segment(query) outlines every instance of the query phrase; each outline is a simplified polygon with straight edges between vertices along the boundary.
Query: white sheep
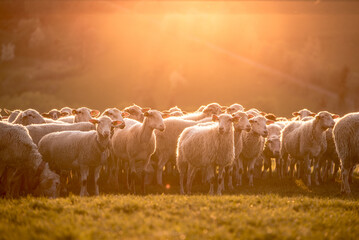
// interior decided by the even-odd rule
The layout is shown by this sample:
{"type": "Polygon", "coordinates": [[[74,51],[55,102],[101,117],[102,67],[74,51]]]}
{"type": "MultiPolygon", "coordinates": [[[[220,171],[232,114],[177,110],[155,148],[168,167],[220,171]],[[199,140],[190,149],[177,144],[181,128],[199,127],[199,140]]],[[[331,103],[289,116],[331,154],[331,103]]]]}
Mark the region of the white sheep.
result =
{"type": "MultiPolygon", "coordinates": [[[[49,162],[50,168],[58,172],[76,170],[80,170],[81,186],[80,196],[88,195],[87,190],[87,184],[90,166],[94,168],[95,188],[95,195],[99,194],[98,180],[101,167],[107,161],[109,144],[111,135],[116,126],[123,126],[121,121],[112,121],[108,116],[103,116],[97,119],[90,119],[91,123],[96,124],[96,130],[84,132],[85,131],[67,131],[51,133],[42,138],[39,143],[39,150],[45,161],[49,162]]],[[[62,178],[62,184],[64,181],[62,178]]]]}
{"type": "Polygon", "coordinates": [[[25,126],[27,125],[34,124],[39,124],[46,123],[45,119],[41,115],[39,112],[33,109],[28,109],[20,112],[12,123],[17,124],[21,124],[25,126]]]}
{"type": "Polygon", "coordinates": [[[126,107],[123,111],[129,113],[130,115],[129,114],[128,118],[136,120],[140,122],[143,122],[144,118],[144,112],[146,112],[150,110],[150,108],[142,108],[139,106],[135,104],[131,105],[133,106],[126,107]]]}
{"type": "Polygon", "coordinates": [[[168,163],[168,161],[176,162],[176,156],[177,140],[184,129],[191,126],[196,125],[197,121],[187,120],[175,117],[170,117],[164,120],[165,127],[167,128],[163,131],[155,131],[156,137],[156,147],[155,154],[158,160],[157,165],[157,171],[156,175],[157,179],[157,184],[162,185],[162,175],[164,166],[168,163]]]}
{"type": "Polygon", "coordinates": [[[294,117],[293,121],[294,120],[301,120],[306,117],[311,117],[309,116],[314,117],[316,114],[315,113],[307,109],[303,109],[297,112],[293,112],[292,114],[294,117]]]}
{"type": "Polygon", "coordinates": [[[60,109],[61,116],[62,115],[64,116],[62,117],[71,116],[72,114],[72,108],[68,107],[64,107],[60,109]]]}
{"type": "Polygon", "coordinates": [[[93,124],[88,122],[81,122],[79,123],[65,123],[59,124],[55,123],[43,124],[34,124],[26,126],[27,130],[28,129],[29,133],[35,144],[38,144],[42,137],[50,133],[54,132],[69,131],[74,130],[83,131],[87,131],[94,130],[95,128],[93,124]]]}
{"type": "Polygon", "coordinates": [[[79,107],[81,108],[73,109],[72,112],[73,116],[62,117],[57,120],[69,123],[83,122],[87,122],[92,118],[96,117],[100,115],[100,112],[97,110],[92,110],[86,107],[79,107]]]}
{"type": "Polygon", "coordinates": [[[4,111],[8,116],[8,117],[7,121],[11,123],[13,122],[20,112],[21,112],[23,111],[16,109],[18,110],[14,110],[12,111],[5,108],[4,111]]]}
{"type": "Polygon", "coordinates": [[[244,111],[244,107],[241,105],[236,103],[231,105],[226,109],[226,112],[229,114],[237,113],[235,112],[241,111],[243,112],[244,111]]]}
{"type": "Polygon", "coordinates": [[[209,195],[214,193],[214,179],[215,167],[219,166],[217,194],[221,194],[223,185],[223,175],[225,167],[234,163],[233,162],[235,153],[234,150],[234,132],[232,123],[239,119],[228,114],[222,114],[219,116],[213,115],[212,119],[219,122],[215,124],[201,124],[186,128],[181,134],[178,140],[177,153],[177,167],[180,174],[180,188],[181,194],[184,194],[184,190],[183,185],[184,175],[187,169],[187,193],[190,194],[193,180],[197,171],[203,168],[207,170],[207,179],[210,183],[209,195]]]}
{"type": "Polygon", "coordinates": [[[42,159],[37,147],[33,142],[26,128],[20,125],[4,122],[0,122],[0,178],[2,181],[0,188],[0,192],[2,192],[9,196],[16,197],[20,195],[32,194],[36,196],[43,195],[49,197],[58,197],[58,188],[60,181],[59,176],[50,170],[47,164],[42,159]]]}
{"type": "Polygon", "coordinates": [[[128,175],[128,170],[130,170],[130,187],[132,192],[136,194],[136,178],[141,175],[141,180],[142,192],[145,193],[145,182],[144,180],[148,165],[149,165],[151,156],[155,150],[156,141],[154,131],[156,129],[160,131],[164,131],[165,127],[162,116],[162,113],[156,110],[149,110],[144,112],[144,118],[143,123],[137,122],[121,130],[116,130],[111,140],[111,150],[114,155],[120,161],[128,162],[129,169],[125,169],[128,175]]]}
{"type": "Polygon", "coordinates": [[[358,152],[359,140],[358,134],[359,132],[359,112],[350,113],[338,120],[333,129],[334,140],[336,149],[341,162],[342,181],[341,186],[341,190],[343,193],[350,194],[351,191],[349,183],[349,176],[351,171],[359,162],[359,150],[358,152]]]}
{"type": "Polygon", "coordinates": [[[48,112],[46,112],[41,114],[43,117],[55,120],[59,119],[60,117],[64,117],[68,115],[67,112],[63,112],[63,113],[57,109],[53,109],[48,112]]]}
{"type": "Polygon", "coordinates": [[[248,133],[251,129],[251,126],[249,120],[249,119],[253,117],[253,115],[248,115],[244,112],[240,111],[236,111],[238,112],[232,114],[233,117],[237,117],[239,120],[233,124],[234,126],[234,139],[235,155],[234,164],[229,166],[228,169],[228,188],[232,190],[233,188],[233,167],[235,167],[234,172],[235,170],[236,176],[236,181],[238,185],[239,183],[239,177],[238,172],[236,169],[238,169],[239,165],[239,157],[241,153],[243,148],[243,144],[242,131],[247,131],[248,133]]]}
{"type": "Polygon", "coordinates": [[[180,118],[182,118],[182,119],[198,121],[205,118],[210,117],[213,115],[218,115],[222,113],[222,107],[217,103],[212,103],[210,104],[209,104],[202,110],[203,111],[186,114],[180,118]]]}
{"type": "Polygon", "coordinates": [[[256,161],[261,155],[263,150],[264,144],[264,138],[267,137],[268,133],[266,126],[267,123],[271,123],[273,122],[268,120],[264,117],[260,115],[250,119],[249,121],[251,125],[251,131],[247,132],[242,132],[243,144],[243,148],[239,158],[239,165],[237,170],[239,177],[239,185],[242,185],[242,175],[248,166],[248,172],[249,186],[253,186],[253,182],[254,166],[256,161]]]}
{"type": "Polygon", "coordinates": [[[303,170],[307,179],[307,185],[311,186],[311,159],[314,159],[315,163],[314,170],[315,183],[319,184],[318,180],[317,165],[318,159],[325,151],[327,147],[327,144],[325,131],[329,128],[334,126],[334,122],[333,117],[337,116],[326,111],[322,111],[315,115],[314,119],[307,121],[295,121],[288,124],[282,131],[282,144],[281,148],[282,166],[284,170],[283,174],[285,175],[287,171],[287,167],[288,155],[290,155],[293,161],[291,163],[291,175],[293,174],[294,164],[298,162],[303,168],[303,170]]]}

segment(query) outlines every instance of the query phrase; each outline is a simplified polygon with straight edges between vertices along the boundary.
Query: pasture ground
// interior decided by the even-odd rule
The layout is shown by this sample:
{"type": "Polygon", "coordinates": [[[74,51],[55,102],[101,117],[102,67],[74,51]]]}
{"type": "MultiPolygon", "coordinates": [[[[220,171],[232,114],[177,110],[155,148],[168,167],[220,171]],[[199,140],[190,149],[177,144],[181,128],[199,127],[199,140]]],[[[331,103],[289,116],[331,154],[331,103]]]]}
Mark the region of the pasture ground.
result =
{"type": "Polygon", "coordinates": [[[353,195],[349,196],[340,196],[340,186],[338,182],[329,183],[307,189],[301,180],[288,180],[281,182],[276,179],[256,180],[254,188],[244,187],[232,193],[226,193],[222,196],[212,196],[204,195],[205,191],[198,188],[194,192],[198,195],[188,196],[177,195],[178,186],[166,190],[166,194],[157,194],[161,192],[158,188],[149,189],[152,194],[145,196],[121,195],[103,195],[96,197],[82,197],[71,195],[66,198],[53,199],[37,198],[30,197],[18,199],[0,199],[0,239],[235,239],[239,238],[246,239],[359,239],[359,182],[356,177],[352,186],[353,195]]]}

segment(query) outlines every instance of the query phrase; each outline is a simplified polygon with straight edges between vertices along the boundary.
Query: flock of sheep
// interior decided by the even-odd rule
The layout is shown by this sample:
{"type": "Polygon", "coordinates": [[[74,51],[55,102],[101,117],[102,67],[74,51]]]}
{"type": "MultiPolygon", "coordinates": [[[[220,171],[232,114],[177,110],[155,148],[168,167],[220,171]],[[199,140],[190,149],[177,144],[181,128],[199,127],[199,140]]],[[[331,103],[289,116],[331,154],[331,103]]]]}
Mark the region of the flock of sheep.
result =
{"type": "Polygon", "coordinates": [[[122,110],[115,108],[109,108],[102,112],[84,107],[76,109],[65,107],[60,110],[55,109],[42,114],[33,109],[9,111],[5,109],[6,116],[0,117],[0,196],[15,197],[27,195],[56,197],[68,194],[70,185],[80,187],[80,196],[88,195],[88,183],[94,181],[94,194],[98,195],[100,191],[99,178],[106,179],[105,184],[118,190],[121,185],[136,194],[136,186],[140,185],[141,192],[145,193],[145,186],[154,182],[162,186],[162,175],[175,177],[180,182],[180,194],[190,194],[197,171],[201,171],[201,181],[210,185],[209,194],[220,193],[226,188],[231,190],[244,184],[254,185],[254,178],[269,177],[274,172],[279,178],[292,177],[302,178],[309,187],[313,180],[316,185],[334,178],[341,167],[342,191],[350,194],[349,182],[354,168],[358,162],[359,130],[359,113],[350,113],[341,118],[337,115],[324,111],[314,113],[306,109],[293,113],[293,118],[289,119],[262,112],[256,109],[245,110],[240,104],[234,104],[228,107],[213,102],[189,114],[176,106],[163,112],[133,105],[122,110]]]}

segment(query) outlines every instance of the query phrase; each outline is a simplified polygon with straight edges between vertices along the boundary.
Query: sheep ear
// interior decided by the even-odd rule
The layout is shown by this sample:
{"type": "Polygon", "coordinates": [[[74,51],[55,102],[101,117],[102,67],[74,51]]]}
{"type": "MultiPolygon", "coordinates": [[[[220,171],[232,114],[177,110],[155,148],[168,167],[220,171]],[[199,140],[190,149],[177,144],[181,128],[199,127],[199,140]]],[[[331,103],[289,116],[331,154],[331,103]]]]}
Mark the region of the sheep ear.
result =
{"type": "Polygon", "coordinates": [[[128,117],[130,114],[129,113],[124,111],[124,112],[121,113],[121,116],[124,117],[128,117]]]}
{"type": "Polygon", "coordinates": [[[318,120],[321,118],[320,115],[316,115],[315,118],[318,120]]]}
{"type": "Polygon", "coordinates": [[[235,123],[239,121],[240,117],[236,116],[232,117],[231,121],[232,119],[232,123],[233,121],[235,123]]]}
{"type": "Polygon", "coordinates": [[[187,111],[183,111],[181,112],[185,115],[189,113],[187,111]]]}
{"type": "Polygon", "coordinates": [[[254,119],[249,119],[249,121],[251,124],[254,123],[254,119]]]}
{"type": "Polygon", "coordinates": [[[275,123],[274,121],[267,119],[266,124],[269,125],[275,123]]]}
{"type": "Polygon", "coordinates": [[[164,119],[170,117],[171,115],[166,113],[162,113],[162,118],[164,119]]]}
{"type": "Polygon", "coordinates": [[[340,117],[340,116],[336,114],[332,114],[332,118],[335,119],[340,117]]]}
{"type": "Polygon", "coordinates": [[[149,115],[148,111],[144,112],[144,117],[148,117],[149,115]]]}
{"type": "Polygon", "coordinates": [[[79,112],[75,109],[73,109],[72,112],[73,115],[75,115],[79,112]]]}
{"type": "Polygon", "coordinates": [[[172,113],[168,110],[166,110],[161,112],[164,114],[168,114],[172,113]]]}
{"type": "Polygon", "coordinates": [[[100,113],[100,111],[96,110],[92,110],[91,109],[90,114],[92,117],[97,117],[100,113]]]}
{"type": "Polygon", "coordinates": [[[212,115],[212,121],[218,121],[219,119],[217,115],[212,115]]]}
{"type": "Polygon", "coordinates": [[[254,115],[250,114],[248,115],[248,119],[254,118],[254,115]]]}
{"type": "Polygon", "coordinates": [[[263,112],[260,112],[260,115],[264,116],[268,113],[263,112]]]}
{"type": "Polygon", "coordinates": [[[6,114],[10,115],[12,112],[11,110],[5,108],[2,110],[4,110],[6,114]]]}
{"type": "Polygon", "coordinates": [[[121,126],[120,125],[124,122],[117,120],[113,121],[112,120],[112,125],[115,127],[121,126]]]}
{"type": "Polygon", "coordinates": [[[299,115],[301,115],[297,112],[293,112],[292,115],[295,117],[299,115]]]}
{"type": "Polygon", "coordinates": [[[88,121],[94,124],[97,124],[99,121],[96,119],[92,118],[88,121]]]}
{"type": "Polygon", "coordinates": [[[221,108],[221,112],[224,113],[227,109],[229,107],[225,106],[222,106],[221,108]]]}
{"type": "Polygon", "coordinates": [[[48,113],[42,113],[41,115],[44,117],[49,118],[50,116],[50,114],[48,113]]]}
{"type": "Polygon", "coordinates": [[[312,113],[308,116],[312,116],[312,117],[316,116],[316,113],[312,113]]]}
{"type": "Polygon", "coordinates": [[[150,110],[152,109],[150,108],[143,108],[140,110],[144,113],[149,111],[150,110]]]}
{"type": "Polygon", "coordinates": [[[61,115],[59,116],[63,117],[68,116],[68,113],[67,112],[63,112],[59,114],[61,115]]]}

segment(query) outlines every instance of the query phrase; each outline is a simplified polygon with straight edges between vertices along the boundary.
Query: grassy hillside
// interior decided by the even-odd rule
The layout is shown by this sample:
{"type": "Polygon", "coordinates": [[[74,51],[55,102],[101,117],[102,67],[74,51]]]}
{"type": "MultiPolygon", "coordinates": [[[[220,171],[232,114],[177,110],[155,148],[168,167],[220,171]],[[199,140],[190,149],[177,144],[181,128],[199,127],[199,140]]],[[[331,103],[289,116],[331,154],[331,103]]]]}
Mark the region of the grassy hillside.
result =
{"type": "MultiPolygon", "coordinates": [[[[235,194],[220,196],[194,195],[195,196],[165,195],[134,196],[130,195],[104,195],[97,197],[81,198],[77,196],[72,196],[55,200],[31,197],[15,200],[0,199],[0,239],[235,239],[239,238],[248,239],[356,239],[359,234],[359,227],[358,181],[352,187],[354,195],[347,197],[339,196],[339,183],[334,183],[308,189],[299,181],[279,183],[275,180],[257,182],[255,189],[244,187],[235,194]]],[[[178,192],[177,188],[169,192],[178,192]]]]}

